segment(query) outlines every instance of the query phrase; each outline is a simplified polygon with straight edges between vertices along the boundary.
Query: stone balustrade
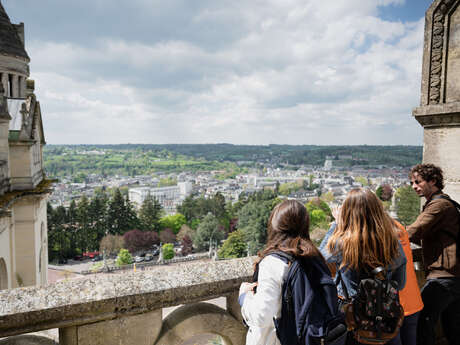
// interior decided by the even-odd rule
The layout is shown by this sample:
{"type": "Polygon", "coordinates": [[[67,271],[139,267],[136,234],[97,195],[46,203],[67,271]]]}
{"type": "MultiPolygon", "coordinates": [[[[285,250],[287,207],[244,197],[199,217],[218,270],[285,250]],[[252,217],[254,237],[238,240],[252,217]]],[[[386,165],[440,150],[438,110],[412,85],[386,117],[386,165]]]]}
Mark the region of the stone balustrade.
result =
{"type": "MultiPolygon", "coordinates": [[[[207,333],[219,335],[225,344],[242,345],[245,341],[246,330],[242,324],[237,301],[238,291],[241,282],[249,280],[252,275],[253,257],[233,260],[197,262],[181,265],[160,274],[157,270],[98,275],[58,282],[44,287],[31,287],[0,291],[0,337],[10,336],[54,328],[59,328],[59,344],[64,345],[126,345],[179,344],[196,335],[207,333]],[[201,302],[222,296],[226,297],[226,310],[210,304],[201,302]],[[162,320],[162,308],[183,305],[171,313],[162,320]]],[[[16,344],[11,338],[6,344],[16,344]]]]}
{"type": "MultiPolygon", "coordinates": [[[[191,262],[185,265],[169,266],[168,270],[154,270],[91,275],[76,279],[60,281],[55,284],[42,287],[31,287],[0,291],[0,337],[12,336],[54,328],[59,328],[59,345],[65,345],[172,345],[179,345],[189,339],[202,334],[215,334],[222,338],[224,345],[244,345],[246,330],[241,321],[240,307],[237,300],[240,283],[251,280],[254,257],[230,260],[191,262]],[[226,297],[226,310],[204,302],[218,297],[226,297]],[[162,308],[181,306],[163,319],[162,308]]],[[[0,340],[0,345],[47,345],[55,342],[31,337],[23,337],[18,340],[13,337],[6,340],[0,340]]],[[[420,259],[420,248],[413,248],[414,260],[420,259]]],[[[423,273],[418,271],[419,284],[424,284],[423,273]]]]}

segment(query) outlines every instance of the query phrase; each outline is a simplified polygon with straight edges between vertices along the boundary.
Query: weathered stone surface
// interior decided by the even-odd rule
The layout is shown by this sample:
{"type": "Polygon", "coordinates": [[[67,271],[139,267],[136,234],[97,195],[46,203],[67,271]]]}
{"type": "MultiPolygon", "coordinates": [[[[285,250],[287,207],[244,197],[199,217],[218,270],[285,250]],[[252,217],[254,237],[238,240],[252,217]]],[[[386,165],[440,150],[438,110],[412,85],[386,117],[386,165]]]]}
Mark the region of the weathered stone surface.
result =
{"type": "Polygon", "coordinates": [[[446,67],[447,72],[446,77],[446,103],[451,102],[460,101],[460,9],[456,8],[449,16],[449,26],[448,45],[446,67]]]}
{"type": "Polygon", "coordinates": [[[426,13],[425,20],[425,33],[421,96],[420,106],[413,110],[413,116],[424,128],[424,147],[423,162],[438,165],[444,170],[445,190],[454,199],[460,200],[460,164],[458,151],[460,146],[460,5],[460,0],[435,0],[426,13]]]}
{"type": "Polygon", "coordinates": [[[246,330],[242,323],[237,320],[224,310],[214,305],[207,303],[196,303],[183,306],[171,313],[163,322],[163,327],[161,331],[160,337],[155,345],[180,345],[194,336],[201,334],[215,334],[221,336],[225,345],[243,345],[245,342],[246,330]]]}
{"type": "Polygon", "coordinates": [[[98,322],[80,326],[74,326],[64,329],[60,329],[60,341],[61,345],[119,345],[121,344],[150,345],[154,343],[160,333],[162,322],[162,310],[157,310],[148,313],[129,316],[107,321],[98,322]]]}
{"type": "Polygon", "coordinates": [[[427,11],[425,17],[425,30],[423,60],[421,98],[421,106],[440,104],[447,102],[459,101],[460,79],[458,75],[460,66],[459,53],[460,17],[458,7],[458,0],[435,0],[427,11]]]}
{"type": "Polygon", "coordinates": [[[22,335],[24,336],[19,336],[11,337],[6,339],[0,340],[0,345],[58,345],[57,343],[50,339],[45,337],[29,335],[22,335]]]}
{"type": "Polygon", "coordinates": [[[124,316],[145,313],[165,307],[196,302],[228,295],[237,291],[241,282],[251,278],[253,258],[240,259],[211,262],[199,262],[178,266],[175,270],[163,275],[159,276],[155,270],[108,275],[100,275],[60,282],[42,288],[34,287],[0,291],[0,337],[54,328],[61,328],[118,318],[124,316]]]}

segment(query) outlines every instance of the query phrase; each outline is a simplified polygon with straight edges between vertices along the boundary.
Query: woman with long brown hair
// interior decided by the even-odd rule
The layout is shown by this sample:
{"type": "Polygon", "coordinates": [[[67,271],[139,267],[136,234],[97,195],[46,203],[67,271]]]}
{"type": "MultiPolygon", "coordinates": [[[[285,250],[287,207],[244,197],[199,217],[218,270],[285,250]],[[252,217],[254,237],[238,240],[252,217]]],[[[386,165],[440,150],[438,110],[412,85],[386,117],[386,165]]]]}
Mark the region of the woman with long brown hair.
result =
{"type": "Polygon", "coordinates": [[[311,241],[309,235],[309,218],[307,210],[299,201],[287,200],[275,207],[270,216],[268,224],[268,239],[264,248],[258,255],[256,265],[258,265],[258,278],[257,283],[242,283],[240,290],[240,300],[242,315],[249,327],[246,345],[280,344],[275,328],[274,320],[280,317],[282,303],[281,298],[283,281],[284,283],[290,266],[278,256],[272,254],[279,251],[289,254],[297,259],[307,259],[311,262],[318,262],[329,272],[321,254],[311,241]],[[257,284],[257,292],[253,291],[257,284]]]}
{"type": "Polygon", "coordinates": [[[343,203],[337,218],[337,223],[333,223],[330,229],[323,240],[320,249],[329,265],[337,272],[336,279],[339,296],[353,298],[357,293],[360,280],[372,276],[371,272],[378,267],[384,268],[387,278],[397,282],[398,290],[404,289],[406,277],[406,258],[399,242],[395,223],[385,211],[381,202],[373,192],[367,189],[359,188],[350,191],[343,203]]]}

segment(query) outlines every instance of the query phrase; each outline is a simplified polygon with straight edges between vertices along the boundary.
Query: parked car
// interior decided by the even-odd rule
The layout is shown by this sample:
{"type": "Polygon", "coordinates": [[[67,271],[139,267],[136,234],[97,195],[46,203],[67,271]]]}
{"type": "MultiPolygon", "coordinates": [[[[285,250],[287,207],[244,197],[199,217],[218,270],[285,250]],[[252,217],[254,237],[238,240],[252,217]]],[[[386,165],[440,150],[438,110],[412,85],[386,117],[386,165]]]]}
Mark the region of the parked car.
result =
{"type": "Polygon", "coordinates": [[[159,251],[158,247],[156,250],[155,248],[152,252],[153,257],[154,256],[158,256],[160,251],[159,251]]]}
{"type": "Polygon", "coordinates": [[[145,259],[143,259],[147,262],[148,261],[152,261],[153,259],[153,255],[149,253],[148,252],[145,256],[145,259]]]}
{"type": "Polygon", "coordinates": [[[97,255],[93,257],[94,258],[90,260],[93,262],[95,262],[103,260],[103,257],[101,255],[97,255]]]}
{"type": "Polygon", "coordinates": [[[77,261],[79,261],[83,260],[83,257],[80,255],[75,255],[73,259],[77,261]]]}
{"type": "Polygon", "coordinates": [[[134,261],[135,263],[139,263],[144,261],[144,258],[140,256],[136,256],[134,261]]]}

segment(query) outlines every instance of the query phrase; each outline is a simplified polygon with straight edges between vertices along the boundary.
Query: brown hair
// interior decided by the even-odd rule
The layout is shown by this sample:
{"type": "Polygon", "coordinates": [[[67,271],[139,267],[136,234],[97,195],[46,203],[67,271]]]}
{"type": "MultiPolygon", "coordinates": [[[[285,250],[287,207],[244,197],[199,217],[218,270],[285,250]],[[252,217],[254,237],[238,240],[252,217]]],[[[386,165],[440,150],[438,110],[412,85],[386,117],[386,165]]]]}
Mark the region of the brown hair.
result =
{"type": "Polygon", "coordinates": [[[411,179],[416,172],[420,176],[426,181],[435,181],[435,186],[441,190],[444,188],[443,179],[443,174],[442,169],[432,164],[418,164],[412,168],[409,174],[409,179],[411,179]]]}
{"type": "Polygon", "coordinates": [[[268,237],[267,242],[263,250],[258,253],[259,258],[256,260],[256,264],[272,252],[279,250],[298,257],[305,257],[318,256],[322,258],[322,255],[309,238],[309,216],[305,206],[295,200],[286,200],[276,206],[271,213],[268,223],[268,237]]]}
{"type": "Polygon", "coordinates": [[[385,211],[381,202],[373,192],[367,189],[360,188],[351,190],[348,194],[342,206],[337,227],[328,242],[327,247],[330,253],[334,255],[341,253],[342,257],[341,267],[346,267],[358,270],[361,268],[368,269],[372,269],[381,266],[385,267],[391,263],[397,256],[399,251],[397,234],[394,222],[385,211]]]}

